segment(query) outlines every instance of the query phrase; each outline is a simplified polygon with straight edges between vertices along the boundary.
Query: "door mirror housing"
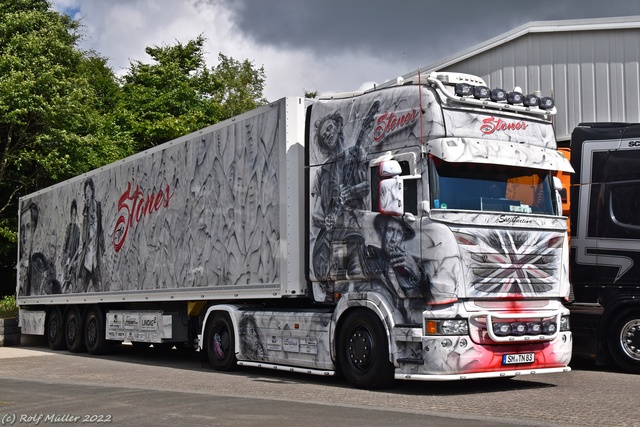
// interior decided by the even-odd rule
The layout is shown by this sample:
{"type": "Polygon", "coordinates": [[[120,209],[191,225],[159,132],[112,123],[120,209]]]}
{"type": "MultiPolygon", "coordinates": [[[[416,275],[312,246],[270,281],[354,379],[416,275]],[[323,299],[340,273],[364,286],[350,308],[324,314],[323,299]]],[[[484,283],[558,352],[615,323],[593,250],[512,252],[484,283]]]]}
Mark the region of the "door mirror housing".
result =
{"type": "Polygon", "coordinates": [[[394,160],[385,160],[380,163],[378,171],[380,178],[386,178],[393,177],[402,174],[402,169],[398,161],[394,160]]]}
{"type": "Polygon", "coordinates": [[[379,212],[388,215],[400,216],[404,214],[404,183],[402,179],[396,175],[392,178],[382,180],[379,185],[379,212]]]}

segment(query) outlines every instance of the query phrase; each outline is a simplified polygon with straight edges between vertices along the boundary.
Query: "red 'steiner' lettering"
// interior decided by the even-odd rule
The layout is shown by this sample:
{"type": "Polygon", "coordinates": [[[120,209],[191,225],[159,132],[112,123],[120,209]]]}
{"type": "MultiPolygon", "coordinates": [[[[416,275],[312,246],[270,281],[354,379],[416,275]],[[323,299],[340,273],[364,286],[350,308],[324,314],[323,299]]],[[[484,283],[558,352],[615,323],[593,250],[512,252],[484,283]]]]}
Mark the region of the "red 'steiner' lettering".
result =
{"type": "Polygon", "coordinates": [[[145,197],[137,184],[135,189],[132,193],[132,185],[129,181],[127,188],[120,197],[118,203],[118,211],[119,215],[116,221],[114,232],[114,248],[117,253],[124,244],[130,228],[144,217],[158,210],[163,207],[167,208],[174,193],[170,191],[170,185],[166,186],[165,190],[160,190],[145,197]]]}
{"type": "Polygon", "coordinates": [[[483,120],[480,129],[483,134],[488,135],[495,133],[493,132],[502,131],[525,130],[527,127],[527,123],[523,121],[517,122],[506,122],[500,118],[496,118],[492,116],[483,120]]]}
{"type": "Polygon", "coordinates": [[[382,141],[387,134],[404,127],[411,123],[415,122],[418,116],[418,110],[415,108],[403,115],[399,116],[392,112],[386,112],[380,115],[376,122],[376,126],[373,133],[373,137],[376,142],[382,141]]]}

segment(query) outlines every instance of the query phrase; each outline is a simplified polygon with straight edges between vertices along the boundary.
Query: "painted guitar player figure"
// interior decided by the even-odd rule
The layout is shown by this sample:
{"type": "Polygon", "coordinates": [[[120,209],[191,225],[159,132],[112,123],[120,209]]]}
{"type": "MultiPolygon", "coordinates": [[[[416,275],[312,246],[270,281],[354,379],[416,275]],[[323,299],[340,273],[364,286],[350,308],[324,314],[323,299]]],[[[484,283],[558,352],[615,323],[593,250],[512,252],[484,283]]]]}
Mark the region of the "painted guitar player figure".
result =
{"type": "Polygon", "coordinates": [[[345,279],[361,273],[364,245],[364,237],[360,231],[355,231],[362,228],[363,216],[370,187],[367,178],[366,154],[361,145],[374,126],[374,117],[379,108],[379,103],[375,101],[364,119],[355,146],[344,149],[343,118],[339,113],[335,112],[318,120],[315,125],[316,133],[315,142],[323,154],[330,156],[328,162],[319,170],[311,194],[316,200],[313,222],[314,226],[320,228],[313,250],[313,265],[314,273],[319,280],[328,280],[345,279]],[[338,241],[345,242],[342,248],[346,253],[347,265],[337,265],[332,262],[334,247],[332,243],[338,241]]]}

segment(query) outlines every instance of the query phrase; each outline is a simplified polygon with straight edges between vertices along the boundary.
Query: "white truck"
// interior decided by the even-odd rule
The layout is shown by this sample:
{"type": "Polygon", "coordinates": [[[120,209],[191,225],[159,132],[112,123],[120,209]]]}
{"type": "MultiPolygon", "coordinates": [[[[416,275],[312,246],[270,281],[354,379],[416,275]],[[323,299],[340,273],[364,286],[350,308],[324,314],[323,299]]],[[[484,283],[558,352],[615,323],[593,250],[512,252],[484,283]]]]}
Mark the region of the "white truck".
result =
{"type": "Polygon", "coordinates": [[[17,292],[22,334],[45,334],[51,348],[100,354],[117,342],[159,346],[188,345],[200,350],[215,370],[229,370],[242,365],[326,375],[341,373],[355,387],[378,388],[396,379],[449,380],[569,371],[572,343],[567,310],[562,303],[569,293],[566,221],[559,210],[554,174],[572,169],[567,160],[558,153],[551,120],[555,110],[552,99],[488,88],[480,78],[459,73],[420,74],[362,93],[341,94],[313,100],[291,96],[27,196],[20,199],[20,241],[17,292]]]}

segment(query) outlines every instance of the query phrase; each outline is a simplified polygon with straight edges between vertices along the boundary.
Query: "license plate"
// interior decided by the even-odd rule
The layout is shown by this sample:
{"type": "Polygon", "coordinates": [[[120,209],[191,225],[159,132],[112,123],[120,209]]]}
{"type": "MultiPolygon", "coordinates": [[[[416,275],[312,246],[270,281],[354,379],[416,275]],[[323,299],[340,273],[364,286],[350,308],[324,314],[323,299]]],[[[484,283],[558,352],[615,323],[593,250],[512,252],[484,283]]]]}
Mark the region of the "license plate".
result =
{"type": "Polygon", "coordinates": [[[518,364],[533,363],[535,359],[534,357],[534,353],[526,353],[522,354],[507,354],[503,355],[503,359],[502,363],[506,365],[514,364],[518,364]]]}

